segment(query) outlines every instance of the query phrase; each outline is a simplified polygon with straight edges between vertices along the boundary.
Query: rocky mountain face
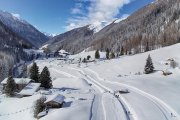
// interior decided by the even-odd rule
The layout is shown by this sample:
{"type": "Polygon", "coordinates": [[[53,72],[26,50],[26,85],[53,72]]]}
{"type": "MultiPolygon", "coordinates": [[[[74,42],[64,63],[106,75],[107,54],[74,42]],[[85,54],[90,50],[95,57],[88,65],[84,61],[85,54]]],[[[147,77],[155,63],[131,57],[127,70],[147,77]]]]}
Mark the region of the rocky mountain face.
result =
{"type": "Polygon", "coordinates": [[[93,30],[88,29],[88,26],[76,29],[57,36],[50,40],[51,41],[49,47],[50,50],[57,50],[62,48],[73,53],[79,52],[87,48],[104,50],[108,48],[112,51],[119,52],[123,46],[126,53],[133,51],[135,53],[144,52],[147,47],[151,50],[161,47],[173,44],[180,42],[180,0],[157,0],[152,3],[140,9],[136,12],[123,21],[117,22],[113,22],[98,32],[94,34],[93,30]]]}
{"type": "Polygon", "coordinates": [[[44,34],[39,31],[34,27],[24,20],[22,20],[22,19],[15,16],[7,12],[1,11],[0,12],[0,21],[6,26],[14,32],[14,33],[23,38],[24,42],[31,43],[32,45],[33,46],[37,48],[39,47],[48,40],[48,37],[44,35],[44,34]]]}

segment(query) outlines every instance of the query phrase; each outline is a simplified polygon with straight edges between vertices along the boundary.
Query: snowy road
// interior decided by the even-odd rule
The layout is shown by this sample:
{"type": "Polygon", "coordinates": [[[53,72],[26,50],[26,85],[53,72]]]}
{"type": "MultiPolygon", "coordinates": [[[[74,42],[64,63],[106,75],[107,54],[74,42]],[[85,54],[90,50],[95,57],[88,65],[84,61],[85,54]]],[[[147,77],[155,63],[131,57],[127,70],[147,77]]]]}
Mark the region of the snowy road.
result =
{"type": "MultiPolygon", "coordinates": [[[[117,99],[114,95],[114,91],[111,89],[99,83],[97,79],[96,81],[97,78],[94,78],[91,74],[85,73],[83,70],[72,68],[69,69],[75,69],[73,70],[79,71],[79,72],[84,78],[85,79],[92,84],[95,88],[97,93],[96,92],[95,97],[96,95],[93,105],[92,109],[96,109],[97,105],[98,107],[100,103],[99,103],[101,101],[102,104],[101,108],[97,108],[102,110],[101,111],[105,112],[103,114],[104,115],[103,118],[105,119],[102,120],[136,120],[134,116],[131,115],[133,114],[128,114],[128,111],[132,111],[134,110],[130,110],[127,104],[128,103],[126,103],[120,99],[117,99]],[[96,96],[100,96],[101,96],[101,100],[100,100],[99,99],[100,98],[96,96]],[[98,99],[98,100],[96,100],[97,97],[98,99]],[[96,102],[97,101],[99,101],[99,102],[96,102]]],[[[97,114],[97,112],[92,110],[92,120],[99,120],[99,115],[100,116],[102,116],[102,114],[102,113],[97,114]]]]}
{"type": "Polygon", "coordinates": [[[176,111],[163,101],[160,99],[133,86],[128,85],[117,82],[112,82],[112,80],[107,80],[103,78],[100,77],[98,73],[88,68],[84,67],[76,67],[72,65],[66,67],[54,66],[53,63],[50,68],[50,70],[54,72],[52,74],[60,75],[57,77],[66,77],[74,79],[83,79],[88,82],[93,90],[91,93],[94,94],[94,98],[91,107],[91,111],[90,120],[178,120],[180,119],[179,115],[176,111]],[[114,92],[115,91],[119,90],[120,89],[129,89],[131,93],[127,94],[120,94],[119,98],[115,97],[114,92]]]}
{"type": "Polygon", "coordinates": [[[168,105],[164,102],[156,97],[137,88],[124,84],[116,82],[109,81],[101,78],[99,76],[97,73],[89,69],[85,69],[93,74],[97,77],[100,83],[111,88],[115,91],[120,90],[118,89],[123,88],[131,90],[131,93],[123,96],[131,105],[134,110],[135,110],[137,114],[138,120],[145,120],[143,119],[150,120],[179,120],[180,118],[178,113],[168,105]],[[147,112],[148,111],[150,112],[147,112]]]}

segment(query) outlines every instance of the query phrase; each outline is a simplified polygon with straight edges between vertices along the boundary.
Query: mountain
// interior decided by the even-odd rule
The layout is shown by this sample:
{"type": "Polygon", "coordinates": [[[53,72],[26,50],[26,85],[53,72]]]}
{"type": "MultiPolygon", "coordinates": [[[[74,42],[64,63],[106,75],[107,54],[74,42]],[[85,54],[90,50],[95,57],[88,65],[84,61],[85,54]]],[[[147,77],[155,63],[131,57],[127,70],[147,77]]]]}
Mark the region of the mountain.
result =
{"type": "Polygon", "coordinates": [[[158,0],[146,6],[145,6],[127,18],[127,19],[117,23],[115,22],[107,26],[98,33],[96,34],[93,42],[92,45],[95,49],[104,49],[108,48],[113,50],[114,51],[119,51],[119,47],[124,46],[125,51],[132,51],[132,50],[136,53],[143,52],[146,46],[148,46],[150,50],[157,49],[157,48],[173,44],[180,42],[180,1],[178,0],[158,0]]]}
{"type": "Polygon", "coordinates": [[[27,42],[21,37],[15,33],[0,21],[0,44],[1,42],[0,46],[0,50],[3,50],[5,48],[14,48],[18,47],[27,48],[31,48],[32,46],[30,42],[27,42]]]}
{"type": "Polygon", "coordinates": [[[0,21],[15,33],[19,35],[17,36],[23,37],[26,42],[31,43],[34,47],[38,48],[39,47],[49,39],[48,37],[39,31],[34,27],[27,22],[28,21],[23,20],[20,18],[10,13],[2,11],[0,11],[0,21]]]}
{"type": "Polygon", "coordinates": [[[48,48],[52,51],[56,51],[61,49],[65,49],[64,48],[73,53],[75,52],[79,52],[85,48],[86,48],[89,43],[90,45],[90,39],[91,41],[94,31],[91,29],[90,29],[89,25],[86,26],[74,29],[65,33],[58,35],[54,37],[45,44],[48,44],[48,48]]]}
{"type": "Polygon", "coordinates": [[[180,0],[157,0],[152,3],[145,6],[137,11],[126,19],[121,21],[114,21],[108,25],[98,32],[95,32],[87,26],[75,29],[60,35],[56,36],[47,43],[50,43],[49,48],[51,50],[57,50],[62,48],[73,53],[76,53],[83,50],[87,48],[104,50],[108,48],[112,51],[117,52],[123,47],[126,53],[131,52],[137,53],[144,52],[146,47],[151,50],[166,46],[180,42],[180,0]],[[91,33],[84,37],[86,32],[91,33]]]}

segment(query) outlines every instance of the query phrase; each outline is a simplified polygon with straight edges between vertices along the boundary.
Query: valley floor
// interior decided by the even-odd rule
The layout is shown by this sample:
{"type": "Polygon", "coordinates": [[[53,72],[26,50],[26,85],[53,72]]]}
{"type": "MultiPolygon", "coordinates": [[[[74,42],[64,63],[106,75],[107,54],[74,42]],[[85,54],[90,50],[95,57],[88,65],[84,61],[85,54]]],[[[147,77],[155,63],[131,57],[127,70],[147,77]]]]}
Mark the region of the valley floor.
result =
{"type": "MultiPolygon", "coordinates": [[[[59,60],[53,59],[38,60],[36,61],[41,71],[45,65],[49,68],[53,82],[53,89],[49,91],[53,94],[61,94],[65,96],[65,105],[60,109],[51,109],[48,114],[39,120],[180,120],[180,80],[180,71],[179,67],[173,69],[163,63],[172,58],[178,63],[180,63],[180,56],[178,52],[180,49],[180,43],[172,46],[149,52],[132,56],[123,56],[123,57],[111,60],[99,61],[94,63],[82,64],[79,67],[78,64],[69,64],[59,60]],[[147,75],[143,74],[144,65],[148,54],[151,54],[156,71],[155,73],[147,75]],[[169,76],[163,76],[161,70],[170,70],[173,74],[169,76]],[[128,89],[129,93],[121,94],[116,91],[128,89]]],[[[39,92],[30,97],[18,98],[8,98],[4,95],[0,95],[0,120],[36,120],[33,117],[33,108],[34,102],[43,95],[39,92]]],[[[87,52],[72,56],[74,59],[92,54],[87,52]]],[[[47,97],[50,95],[44,95],[47,97]]]]}

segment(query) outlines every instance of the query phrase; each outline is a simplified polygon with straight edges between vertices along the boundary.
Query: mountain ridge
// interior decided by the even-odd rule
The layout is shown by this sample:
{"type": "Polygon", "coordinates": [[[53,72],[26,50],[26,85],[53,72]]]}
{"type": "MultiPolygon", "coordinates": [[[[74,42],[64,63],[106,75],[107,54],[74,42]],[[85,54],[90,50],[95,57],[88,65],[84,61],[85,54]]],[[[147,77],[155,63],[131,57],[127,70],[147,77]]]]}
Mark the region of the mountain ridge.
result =
{"type": "Polygon", "coordinates": [[[42,33],[38,30],[32,25],[30,24],[26,21],[20,18],[19,18],[12,14],[5,11],[1,11],[0,9],[0,21],[15,33],[22,37],[26,41],[30,43],[35,47],[37,48],[39,47],[49,39],[49,38],[42,33]]]}
{"type": "MultiPolygon", "coordinates": [[[[73,53],[77,53],[89,47],[93,50],[97,49],[101,50],[105,50],[108,48],[114,52],[119,52],[123,46],[126,52],[127,53],[133,51],[135,53],[144,52],[145,48],[148,44],[149,49],[152,50],[161,47],[169,45],[174,44],[180,41],[180,20],[179,22],[180,16],[180,0],[158,0],[143,7],[138,10],[124,20],[123,20],[118,23],[113,22],[102,29],[99,32],[91,34],[87,39],[82,38],[78,38],[74,39],[73,37],[70,39],[63,38],[63,41],[67,42],[61,42],[61,33],[59,36],[55,36],[49,47],[50,51],[55,45],[57,49],[53,49],[53,51],[57,50],[61,48],[73,53]],[[78,44],[82,44],[82,46],[78,48],[78,44]],[[70,45],[72,47],[66,47],[70,45]]],[[[75,32],[77,36],[80,36],[85,33],[76,32],[78,30],[76,29],[70,31],[73,32],[75,32]]],[[[63,33],[68,34],[69,32],[63,33]]]]}

